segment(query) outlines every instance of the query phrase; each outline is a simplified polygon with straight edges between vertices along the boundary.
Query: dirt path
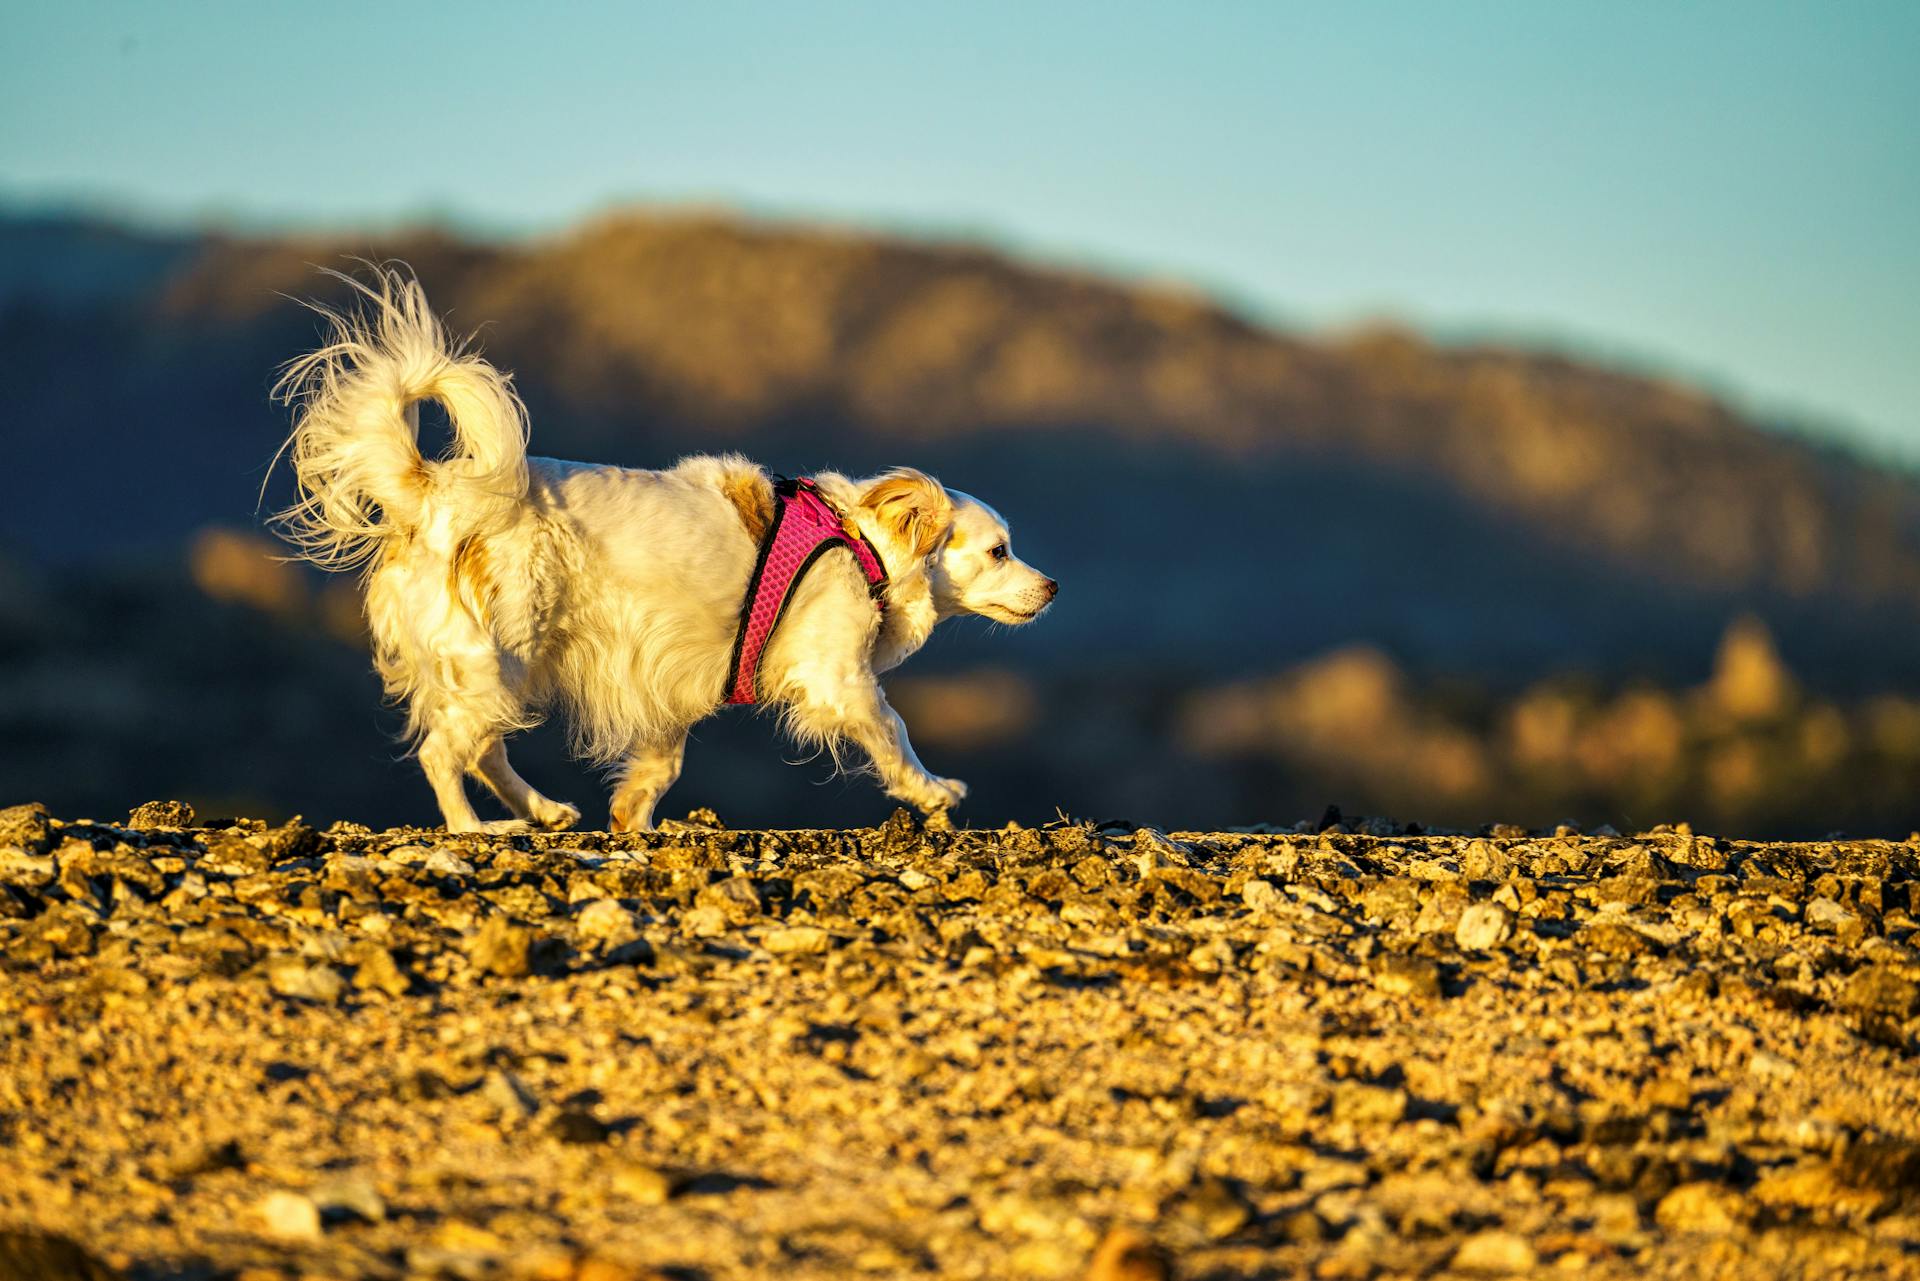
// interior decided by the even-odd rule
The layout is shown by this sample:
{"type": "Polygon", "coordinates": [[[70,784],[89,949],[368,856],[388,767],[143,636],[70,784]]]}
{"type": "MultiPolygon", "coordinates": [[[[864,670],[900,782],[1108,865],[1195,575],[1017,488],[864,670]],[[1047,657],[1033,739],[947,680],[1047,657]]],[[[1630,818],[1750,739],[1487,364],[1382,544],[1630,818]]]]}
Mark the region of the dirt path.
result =
{"type": "Polygon", "coordinates": [[[850,1276],[1083,1277],[1101,1238],[1116,1233],[1099,1278],[1565,1274],[1605,1277],[1920,1274],[1920,846],[1879,842],[1760,846],[1665,831],[1636,836],[1174,833],[1065,825],[1047,830],[928,832],[906,819],[856,832],[735,832],[678,823],[662,834],[460,838],[417,830],[165,826],[192,819],[161,805],[123,826],[52,820],[28,806],[0,813],[0,1277],[86,1275],[78,1252],[128,1277],[839,1278],[850,1276]]]}

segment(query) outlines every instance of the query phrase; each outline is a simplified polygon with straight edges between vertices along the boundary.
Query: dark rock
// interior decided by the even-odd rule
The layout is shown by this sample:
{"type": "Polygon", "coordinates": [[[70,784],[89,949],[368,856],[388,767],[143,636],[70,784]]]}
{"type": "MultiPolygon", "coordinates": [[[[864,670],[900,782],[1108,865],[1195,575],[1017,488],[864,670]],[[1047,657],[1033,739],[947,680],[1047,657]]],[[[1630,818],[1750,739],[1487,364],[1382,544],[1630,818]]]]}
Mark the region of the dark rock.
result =
{"type": "Polygon", "coordinates": [[[562,1143],[581,1145],[592,1145],[606,1142],[611,1132],[607,1125],[587,1112],[576,1109],[567,1109],[555,1116],[549,1126],[550,1133],[562,1143]]]}

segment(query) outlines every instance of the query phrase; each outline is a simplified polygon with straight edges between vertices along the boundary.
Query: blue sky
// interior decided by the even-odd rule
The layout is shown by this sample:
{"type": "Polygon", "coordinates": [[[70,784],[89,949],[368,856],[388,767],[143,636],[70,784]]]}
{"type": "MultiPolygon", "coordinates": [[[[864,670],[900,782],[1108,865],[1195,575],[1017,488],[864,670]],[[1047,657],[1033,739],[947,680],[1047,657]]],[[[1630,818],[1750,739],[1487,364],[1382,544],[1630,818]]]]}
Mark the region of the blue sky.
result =
{"type": "Polygon", "coordinates": [[[1445,336],[1512,335],[1702,379],[1746,406],[1814,424],[1879,453],[1920,462],[1920,3],[1268,3],[674,4],[142,3],[12,0],[0,8],[0,204],[100,206],[173,221],[203,217],[250,226],[329,225],[441,218],[491,232],[547,231],[624,200],[692,202],[996,242],[1032,257],[1196,283],[1281,324],[1322,327],[1396,315],[1445,336]]]}

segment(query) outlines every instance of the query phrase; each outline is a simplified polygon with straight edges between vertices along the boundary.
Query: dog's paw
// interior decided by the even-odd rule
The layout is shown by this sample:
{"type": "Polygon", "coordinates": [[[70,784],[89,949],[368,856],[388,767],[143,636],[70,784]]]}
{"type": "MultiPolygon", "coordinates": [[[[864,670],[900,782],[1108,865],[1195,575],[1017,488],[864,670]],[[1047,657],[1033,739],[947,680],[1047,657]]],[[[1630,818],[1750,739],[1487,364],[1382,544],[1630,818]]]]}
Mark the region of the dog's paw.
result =
{"type": "Polygon", "coordinates": [[[928,815],[942,813],[963,801],[968,793],[968,787],[962,780],[951,778],[929,778],[919,796],[913,799],[914,805],[928,815]]]}
{"type": "Polygon", "coordinates": [[[488,835],[508,835],[525,834],[534,829],[528,821],[520,819],[502,819],[481,822],[480,831],[488,835]]]}
{"type": "Polygon", "coordinates": [[[580,820],[581,812],[578,807],[569,803],[548,800],[542,805],[536,807],[531,820],[544,830],[561,831],[572,829],[580,820]]]}

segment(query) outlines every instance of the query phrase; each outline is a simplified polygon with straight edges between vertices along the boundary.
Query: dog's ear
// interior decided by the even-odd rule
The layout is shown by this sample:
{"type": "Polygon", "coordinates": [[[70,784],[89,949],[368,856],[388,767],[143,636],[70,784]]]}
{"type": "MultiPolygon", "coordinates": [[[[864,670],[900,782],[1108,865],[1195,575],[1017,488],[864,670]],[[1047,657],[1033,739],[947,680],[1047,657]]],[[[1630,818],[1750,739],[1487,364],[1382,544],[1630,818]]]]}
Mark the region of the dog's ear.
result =
{"type": "Polygon", "coordinates": [[[952,501],[939,483],[923,473],[909,468],[899,468],[885,474],[868,485],[860,497],[860,504],[873,513],[880,523],[911,548],[916,559],[932,552],[952,523],[954,512],[952,501]]]}

